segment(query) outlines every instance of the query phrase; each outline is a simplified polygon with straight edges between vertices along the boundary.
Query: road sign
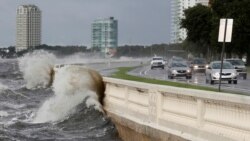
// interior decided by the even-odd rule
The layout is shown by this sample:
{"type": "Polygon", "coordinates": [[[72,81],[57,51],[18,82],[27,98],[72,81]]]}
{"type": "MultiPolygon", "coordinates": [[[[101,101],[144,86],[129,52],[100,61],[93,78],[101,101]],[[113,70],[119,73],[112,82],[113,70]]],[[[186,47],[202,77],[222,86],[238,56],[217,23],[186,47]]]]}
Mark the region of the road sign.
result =
{"type": "Polygon", "coordinates": [[[223,44],[221,56],[221,65],[220,72],[219,87],[219,91],[221,91],[221,78],[223,66],[224,54],[225,46],[225,42],[231,42],[232,33],[233,23],[233,19],[220,19],[220,24],[219,31],[218,42],[223,42],[223,44]]]}
{"type": "Polygon", "coordinates": [[[233,23],[233,19],[220,19],[220,24],[219,31],[218,42],[231,42],[232,35],[233,23]]]}

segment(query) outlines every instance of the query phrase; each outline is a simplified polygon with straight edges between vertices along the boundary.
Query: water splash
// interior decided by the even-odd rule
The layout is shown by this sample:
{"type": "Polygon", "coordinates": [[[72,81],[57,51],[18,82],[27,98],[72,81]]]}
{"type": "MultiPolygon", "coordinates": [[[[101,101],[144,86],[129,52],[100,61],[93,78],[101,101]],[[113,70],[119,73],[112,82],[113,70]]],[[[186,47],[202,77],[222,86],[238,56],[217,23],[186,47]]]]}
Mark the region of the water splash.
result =
{"type": "Polygon", "coordinates": [[[26,54],[26,55],[19,59],[19,66],[20,70],[23,74],[24,79],[26,82],[26,86],[29,90],[30,89],[38,87],[44,87],[48,86],[51,80],[51,74],[55,63],[55,59],[56,59],[54,55],[45,51],[41,50],[37,51],[35,51],[31,53],[26,54]]]}
{"type": "Polygon", "coordinates": [[[60,69],[56,72],[53,85],[53,89],[55,93],[55,96],[47,100],[41,107],[38,111],[35,119],[34,120],[35,123],[51,122],[61,120],[65,118],[72,113],[74,113],[74,108],[81,103],[86,99],[86,103],[87,107],[94,106],[95,109],[103,113],[102,109],[101,100],[103,99],[104,85],[103,87],[102,77],[96,72],[87,68],[80,66],[69,65],[64,67],[60,69]]]}
{"type": "Polygon", "coordinates": [[[0,117],[7,117],[8,116],[8,112],[4,111],[0,111],[0,117]]]}

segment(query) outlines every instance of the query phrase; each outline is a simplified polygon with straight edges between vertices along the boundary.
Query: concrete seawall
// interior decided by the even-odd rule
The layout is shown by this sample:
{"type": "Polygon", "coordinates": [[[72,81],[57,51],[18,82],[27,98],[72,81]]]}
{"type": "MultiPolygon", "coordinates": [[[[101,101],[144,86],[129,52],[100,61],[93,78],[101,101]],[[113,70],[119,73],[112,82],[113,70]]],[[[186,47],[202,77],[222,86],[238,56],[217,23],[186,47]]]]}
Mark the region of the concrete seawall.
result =
{"type": "Polygon", "coordinates": [[[250,141],[250,97],[246,96],[213,92],[172,87],[170,86],[163,86],[143,83],[109,78],[104,78],[106,86],[106,93],[104,109],[114,122],[123,140],[133,141],[146,140],[157,140],[182,141],[186,140],[199,141],[203,140],[220,141],[229,141],[233,140],[242,141],[250,141]]]}

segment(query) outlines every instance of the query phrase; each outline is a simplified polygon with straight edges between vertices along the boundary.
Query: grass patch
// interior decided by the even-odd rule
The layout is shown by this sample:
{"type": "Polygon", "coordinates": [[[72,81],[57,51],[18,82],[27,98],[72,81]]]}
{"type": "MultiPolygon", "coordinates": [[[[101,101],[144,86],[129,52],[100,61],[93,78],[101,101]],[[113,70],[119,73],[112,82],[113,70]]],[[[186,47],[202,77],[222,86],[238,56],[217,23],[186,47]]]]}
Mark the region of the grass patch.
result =
{"type": "Polygon", "coordinates": [[[134,76],[127,74],[127,72],[135,68],[132,67],[122,67],[117,69],[119,70],[110,77],[121,79],[130,80],[135,81],[148,83],[155,84],[165,85],[177,87],[186,88],[202,90],[213,91],[218,92],[218,89],[202,86],[193,85],[185,83],[181,83],[168,81],[159,80],[147,78],[142,77],[134,76]]]}

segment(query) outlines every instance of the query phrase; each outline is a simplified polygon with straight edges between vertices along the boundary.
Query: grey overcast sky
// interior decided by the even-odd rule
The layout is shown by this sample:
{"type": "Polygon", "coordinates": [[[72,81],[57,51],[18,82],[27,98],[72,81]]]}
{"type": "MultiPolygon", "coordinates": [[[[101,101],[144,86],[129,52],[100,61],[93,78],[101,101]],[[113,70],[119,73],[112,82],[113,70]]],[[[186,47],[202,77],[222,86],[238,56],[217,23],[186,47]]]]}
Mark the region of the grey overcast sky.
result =
{"type": "Polygon", "coordinates": [[[19,5],[28,4],[33,4],[39,7],[42,12],[42,44],[55,45],[84,45],[91,46],[91,23],[96,19],[106,18],[112,16],[118,20],[118,45],[133,44],[148,45],[158,43],[168,43],[170,36],[170,0],[0,0],[0,47],[6,47],[11,45],[15,45],[16,31],[16,10],[19,5]]]}

